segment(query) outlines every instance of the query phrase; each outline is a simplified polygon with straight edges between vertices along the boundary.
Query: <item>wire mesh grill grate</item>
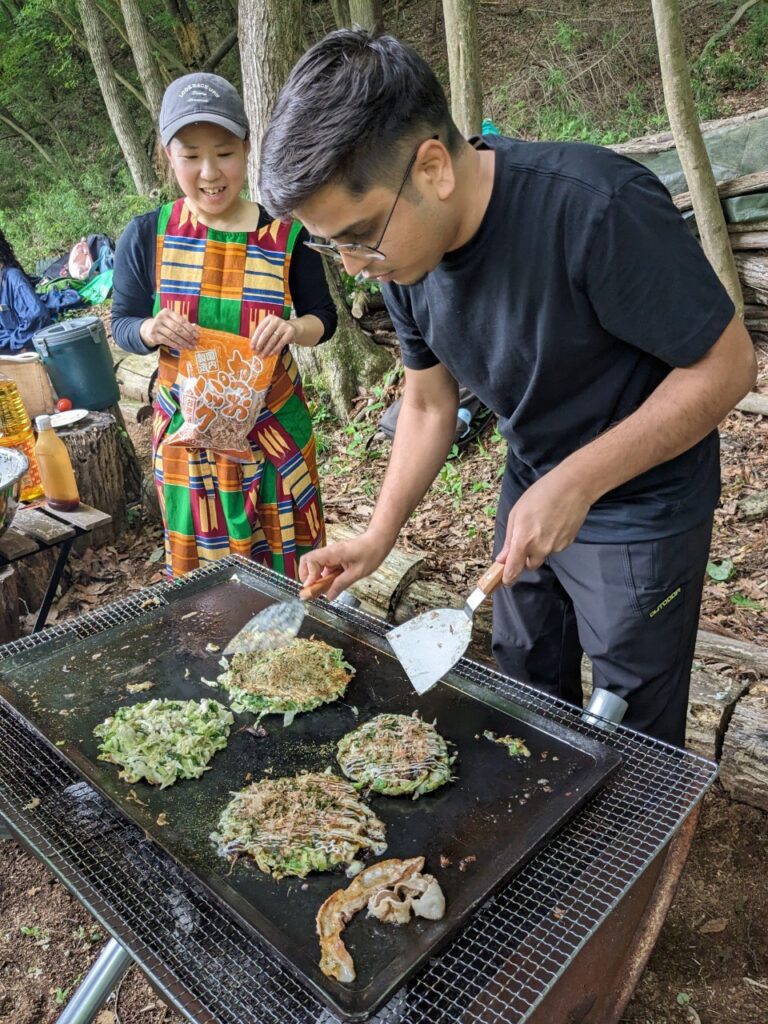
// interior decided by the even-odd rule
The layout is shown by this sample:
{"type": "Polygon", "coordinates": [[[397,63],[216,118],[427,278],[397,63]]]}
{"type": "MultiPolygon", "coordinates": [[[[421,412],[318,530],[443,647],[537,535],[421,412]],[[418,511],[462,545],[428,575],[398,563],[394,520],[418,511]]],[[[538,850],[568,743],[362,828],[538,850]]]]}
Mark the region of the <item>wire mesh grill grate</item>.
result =
{"type": "MultiPolygon", "coordinates": [[[[624,729],[608,734],[582,721],[575,708],[467,660],[458,667],[463,676],[547,718],[611,745],[621,753],[625,763],[587,807],[478,912],[450,946],[426,966],[374,1019],[382,1024],[451,1024],[476,1021],[522,1024],[580,949],[677,829],[714,779],[714,764],[624,729]],[[503,977],[503,998],[497,991],[503,977]]],[[[6,705],[0,701],[0,809],[34,851],[126,947],[179,1009],[200,1024],[330,1024],[337,1019],[297,982],[276,957],[212,903],[205,890],[82,779],[6,705]]],[[[246,568],[249,575],[287,593],[296,593],[297,585],[242,559],[231,557],[180,580],[162,584],[106,608],[0,648],[0,661],[54,640],[65,641],[90,636],[140,615],[152,603],[165,603],[170,592],[227,569],[246,568]]],[[[389,627],[381,620],[343,606],[333,608],[339,616],[383,637],[389,627]]]]}

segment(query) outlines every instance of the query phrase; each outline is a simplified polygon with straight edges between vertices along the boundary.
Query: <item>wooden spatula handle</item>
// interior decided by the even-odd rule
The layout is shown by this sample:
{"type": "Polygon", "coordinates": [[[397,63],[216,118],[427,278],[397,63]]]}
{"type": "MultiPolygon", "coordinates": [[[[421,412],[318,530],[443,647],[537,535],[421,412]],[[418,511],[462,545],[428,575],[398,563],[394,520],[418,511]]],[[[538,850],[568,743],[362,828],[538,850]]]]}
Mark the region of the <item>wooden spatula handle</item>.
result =
{"type": "Polygon", "coordinates": [[[299,592],[299,598],[302,600],[308,600],[322,595],[328,590],[336,578],[344,571],[342,567],[338,567],[333,570],[310,585],[303,587],[299,592]]]}
{"type": "Polygon", "coordinates": [[[504,563],[494,562],[483,574],[479,579],[476,585],[486,596],[490,596],[498,587],[501,583],[504,569],[504,563]]]}

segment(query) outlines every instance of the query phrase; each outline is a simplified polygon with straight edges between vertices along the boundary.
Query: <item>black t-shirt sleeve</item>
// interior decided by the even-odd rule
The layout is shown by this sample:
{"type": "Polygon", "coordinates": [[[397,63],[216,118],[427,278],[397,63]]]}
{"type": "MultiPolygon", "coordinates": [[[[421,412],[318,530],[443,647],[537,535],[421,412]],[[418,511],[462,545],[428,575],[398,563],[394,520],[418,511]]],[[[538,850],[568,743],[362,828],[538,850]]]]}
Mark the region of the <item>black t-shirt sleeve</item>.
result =
{"type": "Polygon", "coordinates": [[[595,232],[587,261],[586,288],[591,304],[602,326],[613,335],[675,367],[686,367],[704,356],[721,334],[734,315],[734,306],[703,252],[661,182],[649,172],[633,177],[613,195],[595,232]]]}
{"type": "Polygon", "coordinates": [[[424,340],[421,332],[413,317],[406,295],[406,289],[399,286],[386,285],[381,289],[385,304],[396,331],[401,350],[402,361],[406,368],[420,370],[438,365],[439,361],[424,340]]]}
{"type": "Polygon", "coordinates": [[[157,211],[134,218],[127,226],[117,242],[114,264],[112,313],[111,324],[114,341],[122,349],[140,354],[148,354],[156,350],[144,345],[139,332],[142,321],[153,315],[155,279],[155,245],[158,215],[157,211]]]}
{"type": "Polygon", "coordinates": [[[296,239],[292,253],[289,274],[289,283],[293,305],[297,316],[312,314],[323,322],[324,330],[320,342],[326,341],[334,334],[337,324],[337,312],[327,284],[321,256],[302,243],[310,237],[303,227],[296,239]]]}

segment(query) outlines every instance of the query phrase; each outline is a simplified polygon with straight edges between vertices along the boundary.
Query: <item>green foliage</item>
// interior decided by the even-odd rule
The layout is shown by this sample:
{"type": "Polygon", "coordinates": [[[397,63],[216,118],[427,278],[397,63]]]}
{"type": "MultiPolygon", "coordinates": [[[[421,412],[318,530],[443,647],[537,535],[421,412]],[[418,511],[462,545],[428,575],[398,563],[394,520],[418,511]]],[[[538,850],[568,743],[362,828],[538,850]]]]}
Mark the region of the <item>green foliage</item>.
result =
{"type": "Polygon", "coordinates": [[[761,612],[765,610],[765,607],[762,602],[744,595],[739,592],[735,592],[730,598],[732,603],[738,607],[761,612]]]}
{"type": "Polygon", "coordinates": [[[555,23],[554,43],[562,52],[568,54],[572,53],[585,38],[585,33],[576,27],[560,20],[555,23]]]}
{"type": "Polygon", "coordinates": [[[710,49],[696,61],[692,69],[692,80],[700,116],[706,118],[718,116],[722,112],[718,96],[723,92],[751,90],[758,87],[768,80],[765,57],[768,47],[768,5],[761,4],[748,12],[745,19],[746,29],[740,34],[733,33],[710,49]]]}
{"type": "Polygon", "coordinates": [[[127,172],[123,167],[112,184],[102,167],[94,165],[85,169],[78,179],[64,177],[31,194],[23,207],[12,210],[0,210],[0,228],[5,232],[23,265],[33,270],[35,261],[64,251],[80,238],[91,233],[98,232],[117,237],[131,218],[158,205],[159,199],[136,196],[127,172]]]}

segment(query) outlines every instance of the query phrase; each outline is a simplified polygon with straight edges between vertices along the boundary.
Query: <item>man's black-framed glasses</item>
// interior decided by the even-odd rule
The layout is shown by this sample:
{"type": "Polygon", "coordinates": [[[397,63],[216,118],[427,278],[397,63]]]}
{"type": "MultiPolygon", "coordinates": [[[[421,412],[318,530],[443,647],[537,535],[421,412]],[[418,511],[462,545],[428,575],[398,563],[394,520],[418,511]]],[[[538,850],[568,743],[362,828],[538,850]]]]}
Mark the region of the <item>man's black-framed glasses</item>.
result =
{"type": "MultiPolygon", "coordinates": [[[[331,240],[313,237],[304,241],[304,245],[311,249],[329,257],[341,264],[344,255],[368,261],[380,261],[386,259],[386,255],[378,248],[382,243],[398,202],[415,163],[422,143],[420,142],[409,161],[378,240],[373,246],[361,243],[337,243],[331,240]]],[[[439,139],[436,134],[432,139],[439,139]]]]}

